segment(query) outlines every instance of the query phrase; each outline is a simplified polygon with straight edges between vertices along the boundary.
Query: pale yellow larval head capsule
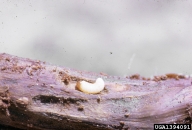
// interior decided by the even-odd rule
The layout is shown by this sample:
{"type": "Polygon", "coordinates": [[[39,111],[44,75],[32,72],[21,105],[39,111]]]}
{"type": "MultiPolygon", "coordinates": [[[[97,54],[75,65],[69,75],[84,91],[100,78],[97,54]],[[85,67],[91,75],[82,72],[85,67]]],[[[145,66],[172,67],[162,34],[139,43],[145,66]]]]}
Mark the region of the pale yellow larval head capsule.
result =
{"type": "Polygon", "coordinates": [[[85,93],[94,94],[101,92],[104,88],[105,85],[103,79],[101,78],[97,78],[96,82],[92,84],[93,83],[89,83],[85,81],[83,81],[77,82],[76,89],[77,89],[85,93]]]}

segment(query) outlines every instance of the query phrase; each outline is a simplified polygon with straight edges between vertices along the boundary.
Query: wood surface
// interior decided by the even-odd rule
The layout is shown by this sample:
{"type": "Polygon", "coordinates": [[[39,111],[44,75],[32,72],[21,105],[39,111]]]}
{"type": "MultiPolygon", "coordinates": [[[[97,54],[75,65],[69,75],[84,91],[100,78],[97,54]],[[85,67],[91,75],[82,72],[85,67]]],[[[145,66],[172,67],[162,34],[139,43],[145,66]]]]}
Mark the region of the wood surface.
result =
{"type": "Polygon", "coordinates": [[[1,53],[0,56],[0,125],[12,128],[35,130],[111,130],[116,129],[135,130],[144,129],[148,130],[153,129],[154,124],[172,123],[181,124],[191,124],[192,102],[192,78],[181,75],[173,74],[168,74],[160,76],[156,76],[152,79],[147,79],[138,75],[134,75],[125,77],[112,76],[102,73],[83,72],[69,68],[56,66],[43,62],[1,53]],[[100,76],[105,82],[105,88],[100,94],[87,94],[75,89],[75,87],[78,81],[85,81],[93,83],[100,76]]]}

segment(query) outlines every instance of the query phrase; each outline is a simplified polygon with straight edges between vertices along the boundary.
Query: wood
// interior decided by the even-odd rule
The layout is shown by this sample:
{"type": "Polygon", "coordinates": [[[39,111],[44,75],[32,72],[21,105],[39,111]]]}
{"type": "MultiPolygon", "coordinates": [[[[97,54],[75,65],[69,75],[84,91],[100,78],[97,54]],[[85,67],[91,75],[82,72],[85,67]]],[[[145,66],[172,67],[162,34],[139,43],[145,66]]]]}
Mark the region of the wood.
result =
{"type": "Polygon", "coordinates": [[[134,130],[137,129],[144,129],[149,130],[154,128],[153,124],[162,123],[172,123],[191,124],[192,102],[192,79],[184,76],[176,75],[176,78],[169,74],[162,76],[157,76],[152,79],[147,80],[138,75],[134,75],[126,78],[114,76],[109,76],[103,73],[97,74],[89,72],[84,72],[75,70],[68,68],[51,65],[44,62],[21,58],[3,53],[0,57],[0,124],[20,129],[43,130],[49,129],[56,130],[84,130],[88,129],[95,130],[128,129],[134,130]],[[86,94],[75,89],[77,81],[84,80],[88,82],[93,82],[99,77],[103,78],[105,82],[105,89],[99,94],[86,94]]]}

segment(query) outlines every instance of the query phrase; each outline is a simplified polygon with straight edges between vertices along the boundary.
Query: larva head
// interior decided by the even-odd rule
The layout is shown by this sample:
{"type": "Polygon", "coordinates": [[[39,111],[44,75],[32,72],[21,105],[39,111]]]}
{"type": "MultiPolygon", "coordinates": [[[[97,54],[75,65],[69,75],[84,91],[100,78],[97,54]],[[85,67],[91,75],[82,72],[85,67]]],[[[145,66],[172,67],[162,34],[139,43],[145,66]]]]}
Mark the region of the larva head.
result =
{"type": "Polygon", "coordinates": [[[104,82],[102,78],[97,78],[96,82],[94,83],[97,84],[99,86],[104,86],[104,82]]]}

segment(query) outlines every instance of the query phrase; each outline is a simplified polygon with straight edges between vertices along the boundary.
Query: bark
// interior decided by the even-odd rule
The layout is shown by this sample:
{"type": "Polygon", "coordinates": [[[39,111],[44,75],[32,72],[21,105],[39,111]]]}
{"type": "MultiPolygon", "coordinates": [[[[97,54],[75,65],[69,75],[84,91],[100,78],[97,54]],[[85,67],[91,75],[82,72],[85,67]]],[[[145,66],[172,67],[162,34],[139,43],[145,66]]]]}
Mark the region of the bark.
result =
{"type": "Polygon", "coordinates": [[[126,78],[115,76],[110,76],[103,73],[96,74],[96,73],[78,71],[68,68],[55,66],[44,62],[17,57],[3,53],[4,54],[0,54],[0,124],[3,125],[21,129],[44,130],[52,129],[53,130],[78,130],[85,129],[100,130],[123,129],[129,129],[133,130],[138,129],[153,129],[154,124],[163,123],[170,123],[191,124],[192,102],[192,78],[174,74],[169,74],[162,76],[157,76],[152,79],[147,79],[143,78],[138,75],[134,75],[126,78]],[[100,94],[86,94],[75,89],[76,83],[83,80],[90,82],[94,82],[97,77],[103,78],[105,82],[105,88],[100,94]]]}

